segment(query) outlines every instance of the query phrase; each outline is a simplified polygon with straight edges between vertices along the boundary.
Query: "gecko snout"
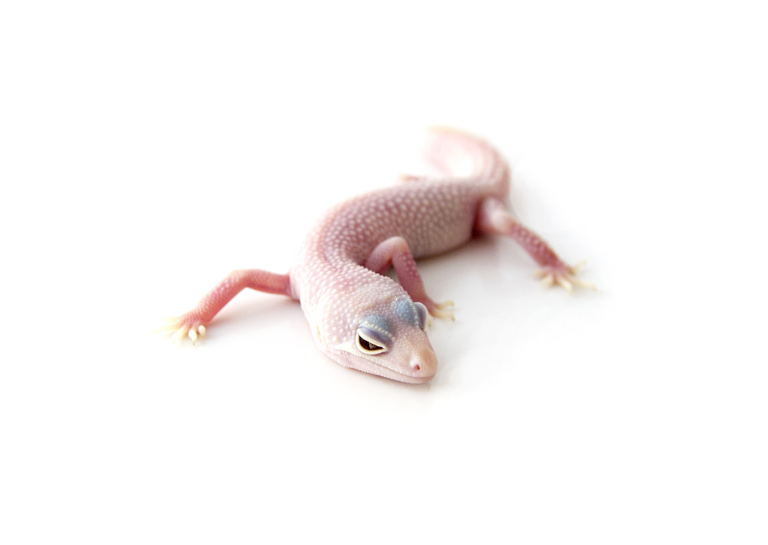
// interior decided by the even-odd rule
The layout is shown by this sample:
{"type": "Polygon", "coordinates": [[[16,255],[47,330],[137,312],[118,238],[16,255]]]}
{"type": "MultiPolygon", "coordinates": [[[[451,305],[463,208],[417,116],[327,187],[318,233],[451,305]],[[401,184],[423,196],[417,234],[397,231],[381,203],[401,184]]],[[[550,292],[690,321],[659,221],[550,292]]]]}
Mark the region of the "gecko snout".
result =
{"type": "Polygon", "coordinates": [[[416,377],[428,380],[434,376],[437,370],[437,358],[435,354],[432,350],[426,350],[413,355],[410,362],[410,366],[416,377]]]}

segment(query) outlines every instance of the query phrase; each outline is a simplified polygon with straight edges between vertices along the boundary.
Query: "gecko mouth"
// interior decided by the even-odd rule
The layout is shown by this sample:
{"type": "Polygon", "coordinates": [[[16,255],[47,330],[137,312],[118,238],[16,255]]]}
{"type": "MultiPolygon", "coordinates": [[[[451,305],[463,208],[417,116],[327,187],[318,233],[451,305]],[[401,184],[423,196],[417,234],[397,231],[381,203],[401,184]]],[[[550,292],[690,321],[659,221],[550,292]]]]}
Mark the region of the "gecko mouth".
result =
{"type": "MultiPolygon", "coordinates": [[[[371,364],[376,368],[380,369],[386,373],[371,372],[368,373],[389,378],[393,378],[386,375],[392,374],[407,380],[401,380],[401,382],[421,383],[429,381],[434,377],[435,373],[429,375],[411,374],[397,370],[374,361],[374,357],[368,357],[362,356],[357,352],[353,352],[349,350],[344,350],[347,352],[354,355],[356,357],[362,357],[367,362],[371,364]]],[[[421,370],[421,365],[417,365],[412,369],[417,373],[421,370]]]]}

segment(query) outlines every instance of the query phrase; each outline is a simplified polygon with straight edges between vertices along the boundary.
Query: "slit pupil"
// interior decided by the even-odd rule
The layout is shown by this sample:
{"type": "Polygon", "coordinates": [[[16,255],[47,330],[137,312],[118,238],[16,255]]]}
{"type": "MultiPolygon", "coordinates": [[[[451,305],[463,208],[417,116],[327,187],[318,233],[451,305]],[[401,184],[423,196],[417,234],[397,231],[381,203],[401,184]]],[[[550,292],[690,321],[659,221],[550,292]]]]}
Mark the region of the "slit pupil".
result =
{"type": "Polygon", "coordinates": [[[368,350],[372,351],[381,349],[382,347],[374,344],[361,337],[359,337],[359,341],[361,346],[366,350],[368,350]]]}

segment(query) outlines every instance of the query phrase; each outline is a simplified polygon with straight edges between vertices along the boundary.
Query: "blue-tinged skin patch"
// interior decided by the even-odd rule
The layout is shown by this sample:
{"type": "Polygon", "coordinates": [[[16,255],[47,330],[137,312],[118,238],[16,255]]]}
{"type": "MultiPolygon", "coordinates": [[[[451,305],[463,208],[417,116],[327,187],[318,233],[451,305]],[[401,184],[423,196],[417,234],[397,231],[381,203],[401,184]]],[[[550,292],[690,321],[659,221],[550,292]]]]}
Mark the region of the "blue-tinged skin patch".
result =
{"type": "Polygon", "coordinates": [[[387,318],[379,314],[372,314],[364,317],[360,325],[384,335],[389,339],[393,339],[393,329],[391,324],[387,318]]]}
{"type": "Polygon", "coordinates": [[[392,302],[392,309],[395,314],[405,322],[409,324],[424,329],[421,322],[418,308],[410,299],[399,299],[392,302]]]}

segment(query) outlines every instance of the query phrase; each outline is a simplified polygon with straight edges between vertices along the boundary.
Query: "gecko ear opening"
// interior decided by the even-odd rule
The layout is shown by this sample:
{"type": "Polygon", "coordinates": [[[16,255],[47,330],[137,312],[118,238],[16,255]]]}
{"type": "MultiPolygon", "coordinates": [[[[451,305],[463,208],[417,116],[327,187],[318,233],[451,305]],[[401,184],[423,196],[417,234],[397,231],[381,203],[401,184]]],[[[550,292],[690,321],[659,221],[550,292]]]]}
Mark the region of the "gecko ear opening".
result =
{"type": "Polygon", "coordinates": [[[414,304],[417,310],[420,329],[424,330],[427,320],[428,313],[427,309],[425,305],[419,302],[415,302],[414,304]]]}

